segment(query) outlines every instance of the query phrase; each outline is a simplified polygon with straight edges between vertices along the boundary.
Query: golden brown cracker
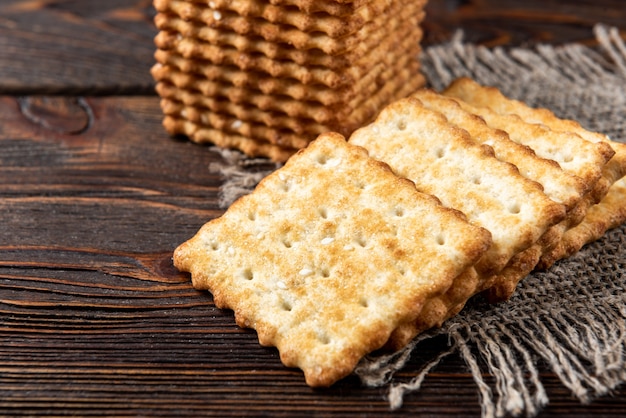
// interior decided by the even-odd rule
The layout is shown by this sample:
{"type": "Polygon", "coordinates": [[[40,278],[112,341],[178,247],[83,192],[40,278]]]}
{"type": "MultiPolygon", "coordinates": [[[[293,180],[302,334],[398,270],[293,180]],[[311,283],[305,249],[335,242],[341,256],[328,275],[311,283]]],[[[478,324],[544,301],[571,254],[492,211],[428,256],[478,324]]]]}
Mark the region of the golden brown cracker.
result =
{"type": "Polygon", "coordinates": [[[622,178],[613,184],[604,198],[598,204],[592,205],[588,209],[584,218],[581,222],[564,232],[562,240],[556,248],[542,257],[542,267],[547,268],[557,261],[572,256],[577,252],[585,245],[597,240],[610,229],[617,227],[626,222],[626,178],[622,178]]]}
{"type": "MultiPolygon", "coordinates": [[[[209,98],[227,98],[230,102],[253,104],[265,110],[271,107],[275,110],[283,110],[288,107],[284,103],[298,102],[300,107],[305,107],[323,115],[333,114],[336,110],[332,106],[342,108],[352,99],[373,95],[380,86],[389,82],[394,82],[393,75],[403,69],[412,61],[416,61],[421,49],[410,39],[397,45],[399,57],[392,56],[380,61],[365,69],[355,82],[337,88],[333,88],[320,84],[305,84],[294,78],[276,78],[263,73],[224,66],[218,71],[213,71],[213,64],[206,61],[189,59],[175,53],[157,54],[159,63],[152,68],[151,72],[155,81],[165,81],[182,88],[198,91],[209,98]],[[267,104],[256,104],[260,100],[266,100],[267,104]],[[219,74],[219,79],[210,78],[214,74],[219,74]],[[206,77],[202,72],[209,73],[206,77]]],[[[321,122],[319,118],[311,117],[321,122]]]]}
{"type": "MultiPolygon", "coordinates": [[[[282,6],[294,6],[306,13],[312,13],[321,12],[340,17],[348,15],[354,12],[354,10],[375,0],[356,0],[352,1],[334,0],[268,0],[272,4],[282,6]]],[[[388,0],[380,0],[387,2],[388,0]]]]}
{"type": "MultiPolygon", "coordinates": [[[[211,11],[213,20],[228,19],[229,14],[249,18],[255,18],[254,21],[260,20],[294,27],[306,32],[323,32],[332,37],[339,37],[347,35],[359,29],[365,24],[387,10],[394,2],[390,0],[382,0],[370,1],[358,7],[352,9],[350,14],[342,16],[335,16],[325,13],[311,14],[296,8],[277,5],[264,0],[212,0],[202,3],[202,10],[211,11]]],[[[196,12],[194,16],[200,16],[196,12]]]]}
{"type": "Polygon", "coordinates": [[[600,180],[600,184],[596,184],[591,199],[596,203],[601,200],[608,191],[609,187],[616,181],[626,175],[626,144],[613,141],[607,136],[601,133],[591,131],[582,127],[579,122],[558,117],[550,110],[543,108],[533,108],[522,102],[506,97],[495,87],[483,86],[468,78],[460,78],[452,83],[448,89],[448,93],[463,100],[468,103],[477,106],[487,107],[501,114],[512,114],[517,115],[528,123],[540,124],[549,128],[554,131],[565,132],[571,132],[579,136],[588,142],[597,144],[597,147],[612,156],[604,168],[600,180]]]}
{"type": "MultiPolygon", "coordinates": [[[[182,120],[188,120],[200,126],[218,130],[235,135],[239,135],[254,139],[261,142],[267,142],[278,146],[296,149],[303,148],[318,135],[333,130],[326,126],[310,121],[306,132],[299,132],[290,128],[289,123],[295,120],[289,117],[271,116],[276,119],[283,118],[284,122],[282,127],[277,128],[261,123],[256,123],[239,119],[231,115],[211,111],[207,109],[198,108],[168,99],[162,99],[160,103],[164,114],[182,120]]],[[[159,84],[157,90],[162,91],[159,84]]]]}
{"type": "Polygon", "coordinates": [[[468,131],[472,138],[479,143],[491,146],[494,150],[496,158],[516,165],[522,175],[541,184],[545,193],[553,200],[564,205],[567,211],[574,207],[582,198],[588,187],[580,178],[565,171],[553,160],[539,157],[531,148],[511,140],[506,132],[489,127],[482,118],[461,108],[458,102],[428,89],[422,89],[411,96],[418,99],[427,108],[443,113],[450,122],[468,131]]]}
{"type": "Polygon", "coordinates": [[[183,37],[173,33],[162,31],[155,37],[155,43],[159,49],[166,50],[190,60],[199,60],[209,65],[215,65],[238,68],[243,71],[251,71],[263,73],[276,78],[284,78],[296,80],[304,84],[320,84],[335,89],[355,83],[364,76],[378,63],[384,63],[394,68],[397,62],[404,57],[416,59],[421,50],[418,38],[407,37],[400,39],[391,37],[345,68],[333,69],[325,66],[311,65],[306,64],[302,65],[290,60],[276,60],[260,54],[241,52],[230,46],[216,45],[200,42],[196,39],[183,37]]]}
{"type": "Polygon", "coordinates": [[[236,201],[223,216],[208,223],[191,239],[176,249],[173,260],[177,268],[190,272],[195,288],[211,290],[217,307],[233,309],[238,325],[256,329],[261,344],[276,346],[285,366],[302,368],[309,386],[327,386],[349,374],[364,355],[383,346],[395,328],[417,316],[423,305],[431,298],[445,291],[456,277],[473,264],[490,245],[490,234],[484,229],[471,225],[460,212],[442,207],[436,198],[418,192],[412,182],[396,177],[387,166],[369,157],[364,149],[348,144],[337,134],[325,134],[294,156],[281,168],[264,179],[252,193],[236,201]]]}
{"type": "Polygon", "coordinates": [[[591,131],[582,127],[578,121],[571,120],[557,117],[551,110],[544,108],[533,108],[521,101],[512,99],[505,96],[495,87],[483,86],[468,78],[460,78],[451,84],[448,90],[450,94],[476,106],[488,107],[500,113],[516,114],[529,123],[535,123],[544,125],[555,131],[572,132],[577,134],[589,142],[596,143],[602,142],[608,144],[615,152],[614,159],[620,162],[620,172],[616,173],[616,177],[620,178],[626,175],[626,144],[613,141],[607,136],[601,133],[591,131]]]}
{"type": "MultiPolygon", "coordinates": [[[[174,14],[186,20],[194,20],[207,26],[222,30],[231,31],[241,35],[259,37],[272,42],[284,43],[303,50],[317,48],[328,54],[335,54],[339,50],[346,50],[346,43],[354,46],[365,39],[367,35],[393,20],[404,20],[407,15],[415,14],[423,17],[422,11],[424,4],[424,0],[408,3],[396,2],[384,12],[365,24],[357,30],[352,30],[347,33],[340,27],[341,34],[332,35],[321,31],[304,31],[292,26],[273,23],[263,19],[248,18],[234,14],[223,14],[209,8],[187,2],[175,0],[155,0],[155,6],[158,11],[169,15],[174,14]]],[[[319,19],[314,19],[318,25],[319,19]]]]}
{"type": "MultiPolygon", "coordinates": [[[[547,126],[525,122],[520,116],[511,114],[500,114],[488,108],[474,106],[458,98],[454,98],[464,109],[482,117],[490,127],[506,131],[511,139],[521,144],[526,145],[533,149],[536,154],[543,158],[555,160],[566,171],[581,178],[587,186],[589,192],[602,175],[602,169],[613,155],[613,151],[604,143],[591,143],[574,133],[550,130],[547,126]]],[[[445,90],[444,94],[451,97],[454,91],[445,90]]]]}
{"type": "Polygon", "coordinates": [[[194,142],[202,144],[206,144],[211,143],[222,148],[231,149],[237,149],[249,156],[254,157],[266,157],[276,162],[284,162],[291,156],[297,152],[297,149],[289,148],[263,141],[256,140],[239,134],[226,132],[205,125],[201,125],[188,120],[166,115],[163,120],[163,125],[166,131],[172,135],[184,135],[194,142]]]}
{"type": "Polygon", "coordinates": [[[357,130],[350,138],[350,142],[365,147],[373,157],[389,164],[396,173],[415,182],[419,190],[435,195],[447,206],[464,212],[472,222],[485,227],[492,233],[494,244],[476,266],[480,274],[494,273],[502,269],[513,256],[534,244],[546,231],[565,216],[565,210],[562,205],[552,201],[544,194],[540,185],[521,176],[515,166],[498,160],[493,156],[493,150],[476,144],[467,132],[449,123],[441,113],[426,109],[417,100],[410,98],[397,101],[384,109],[373,124],[357,130]]]}
{"type": "MultiPolygon", "coordinates": [[[[304,49],[299,49],[284,43],[266,41],[262,38],[240,35],[234,32],[221,30],[181,18],[175,15],[159,13],[155,17],[155,24],[160,31],[168,33],[170,37],[179,35],[185,38],[194,40],[199,44],[204,43],[229,48],[245,54],[261,54],[273,60],[284,60],[291,61],[299,65],[320,66],[334,70],[341,70],[351,65],[370,52],[378,48],[382,44],[387,43],[387,51],[391,50],[392,43],[400,39],[411,38],[415,43],[419,43],[423,36],[420,25],[421,15],[405,15],[404,20],[392,19],[382,27],[370,33],[360,42],[348,41],[343,51],[336,51],[331,55],[318,48],[304,49]]],[[[163,45],[173,44],[172,40],[161,39],[157,41],[163,45]]]]}
{"type": "MultiPolygon", "coordinates": [[[[302,106],[303,115],[291,114],[289,119],[284,121],[283,126],[270,127],[257,122],[272,117],[276,123],[281,120],[274,113],[262,111],[254,107],[245,108],[226,101],[219,101],[209,98],[202,98],[206,105],[210,104],[213,108],[203,109],[166,99],[162,99],[162,108],[165,114],[181,120],[191,116],[195,125],[203,125],[211,130],[217,127],[211,124],[217,114],[224,122],[217,126],[228,126],[230,131],[238,131],[240,135],[254,135],[249,137],[256,142],[266,142],[289,148],[298,148],[314,139],[317,133],[326,130],[337,131],[347,136],[356,129],[371,120],[379,109],[388,103],[399,98],[404,97],[425,83],[423,76],[413,76],[419,70],[409,67],[402,69],[393,82],[387,83],[373,95],[354,105],[346,104],[346,112],[353,108],[352,113],[344,114],[338,112],[333,120],[325,124],[321,124],[306,118],[311,114],[302,106]]],[[[158,84],[157,89],[164,94],[168,85],[158,84]]],[[[203,136],[203,142],[208,138],[203,136]]],[[[190,138],[195,141],[194,137],[190,138]]]]}
{"type": "Polygon", "coordinates": [[[470,267],[455,278],[452,284],[446,292],[430,299],[425,303],[417,318],[399,325],[392,333],[389,339],[385,345],[385,350],[398,350],[404,347],[416,336],[425,331],[434,327],[438,327],[442,325],[444,321],[451,318],[460,312],[470,297],[476,294],[476,289],[480,286],[481,280],[474,268],[470,267]]]}

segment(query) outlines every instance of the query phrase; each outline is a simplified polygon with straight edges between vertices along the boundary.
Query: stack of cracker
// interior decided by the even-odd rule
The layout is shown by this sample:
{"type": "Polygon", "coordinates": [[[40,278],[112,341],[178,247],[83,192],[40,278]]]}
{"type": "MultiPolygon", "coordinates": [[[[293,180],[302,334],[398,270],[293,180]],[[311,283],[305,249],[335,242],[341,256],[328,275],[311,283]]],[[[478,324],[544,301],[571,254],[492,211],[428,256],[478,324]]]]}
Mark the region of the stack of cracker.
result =
{"type": "Polygon", "coordinates": [[[152,70],[164,115],[163,125],[170,134],[181,134],[198,143],[208,142],[227,148],[236,148],[251,156],[265,156],[277,161],[284,161],[323,132],[334,131],[346,135],[367,123],[388,103],[405,96],[424,84],[424,79],[420,74],[419,59],[423,10],[426,0],[403,2],[395,0],[153,0],[158,13],[155,18],[159,32],[155,39],[157,63],[152,70]]]}
{"type": "Polygon", "coordinates": [[[505,300],[511,296],[519,282],[534,269],[549,268],[553,263],[578,251],[583,245],[596,239],[608,229],[626,221],[626,198],[623,178],[626,173],[626,145],[612,141],[606,136],[585,130],[577,122],[560,119],[547,109],[534,109],[521,102],[509,99],[496,89],[482,86],[466,77],[455,81],[442,94],[423,89],[385,108],[375,122],[354,132],[349,142],[367,148],[372,157],[388,163],[397,175],[415,181],[418,190],[437,196],[445,206],[454,208],[466,214],[471,223],[489,230],[494,243],[475,266],[479,277],[472,283],[454,283],[448,291],[425,306],[415,322],[395,331],[387,345],[393,348],[400,348],[421,331],[438,325],[460,311],[471,296],[481,292],[494,302],[505,300]]]}
{"type": "Polygon", "coordinates": [[[285,165],[264,179],[252,193],[236,201],[221,218],[210,221],[191,239],[177,248],[173,259],[179,270],[191,272],[194,287],[211,290],[216,306],[233,309],[238,325],[256,329],[261,344],[277,347],[284,365],[302,368],[309,386],[326,386],[349,374],[364,355],[381,348],[400,349],[418,334],[456,315],[471,297],[481,292],[494,302],[509,298],[520,280],[535,268],[547,268],[626,220],[626,146],[597,133],[587,131],[574,121],[562,120],[547,110],[535,109],[467,79],[459,79],[441,94],[423,88],[385,107],[373,123],[356,130],[347,141],[338,133],[325,133],[291,158],[285,165]]]}

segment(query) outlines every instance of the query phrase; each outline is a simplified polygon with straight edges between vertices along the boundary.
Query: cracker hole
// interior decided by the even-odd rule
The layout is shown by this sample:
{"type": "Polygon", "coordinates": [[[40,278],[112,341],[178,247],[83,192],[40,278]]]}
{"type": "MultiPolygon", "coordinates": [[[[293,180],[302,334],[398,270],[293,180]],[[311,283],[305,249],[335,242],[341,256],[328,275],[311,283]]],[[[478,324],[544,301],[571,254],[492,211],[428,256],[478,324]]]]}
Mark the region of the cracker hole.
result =
{"type": "Polygon", "coordinates": [[[394,211],[395,216],[399,217],[403,217],[405,214],[405,212],[403,208],[399,207],[396,207],[394,211]]]}
{"type": "Polygon", "coordinates": [[[255,221],[257,217],[256,212],[248,212],[248,214],[247,216],[250,221],[255,221]]]}
{"type": "Polygon", "coordinates": [[[323,219],[328,219],[328,211],[326,208],[322,207],[320,207],[319,209],[318,207],[318,212],[319,216],[323,219]]]}
{"type": "Polygon", "coordinates": [[[330,343],[330,337],[325,333],[320,333],[322,332],[318,333],[317,338],[320,343],[326,345],[330,343]]]}
{"type": "Polygon", "coordinates": [[[445,245],[446,239],[445,241],[445,237],[441,234],[438,234],[436,237],[436,243],[439,245],[445,245]]]}
{"type": "Polygon", "coordinates": [[[285,238],[285,239],[282,240],[282,243],[285,248],[292,248],[293,244],[291,241],[285,238]]]}
{"type": "Polygon", "coordinates": [[[444,157],[446,152],[444,148],[439,148],[435,150],[435,156],[440,159],[444,157]]]}
{"type": "Polygon", "coordinates": [[[367,299],[365,298],[361,298],[358,303],[359,303],[360,306],[364,308],[368,308],[369,307],[369,303],[367,299]]]}
{"type": "Polygon", "coordinates": [[[214,251],[220,250],[219,249],[219,244],[216,242],[211,242],[209,245],[210,249],[214,251]]]}
{"type": "Polygon", "coordinates": [[[283,300],[281,303],[281,309],[284,311],[288,312],[292,311],[293,307],[291,303],[283,300]]]}
{"type": "Polygon", "coordinates": [[[482,182],[482,178],[480,176],[476,176],[471,179],[472,183],[476,185],[480,185],[482,182]]]}
{"type": "Polygon", "coordinates": [[[513,204],[509,205],[508,210],[511,214],[519,214],[521,211],[521,205],[518,203],[511,203],[513,204]]]}
{"type": "Polygon", "coordinates": [[[400,119],[397,123],[397,129],[401,131],[405,130],[407,127],[407,123],[405,119],[403,118],[404,119],[400,119]]]}
{"type": "Polygon", "coordinates": [[[327,268],[322,268],[321,272],[321,276],[324,278],[326,278],[330,277],[330,270],[327,268]]]}
{"type": "Polygon", "coordinates": [[[316,158],[316,160],[319,164],[324,165],[326,164],[328,160],[327,156],[323,154],[319,154],[316,158]]]}
{"type": "Polygon", "coordinates": [[[574,158],[572,155],[568,155],[564,156],[563,160],[565,163],[569,163],[573,162],[574,158]]]}
{"type": "Polygon", "coordinates": [[[365,248],[367,244],[367,240],[363,237],[361,236],[357,236],[355,240],[357,244],[361,247],[365,248]]]}
{"type": "Polygon", "coordinates": [[[363,181],[357,180],[354,182],[354,186],[358,189],[363,190],[366,188],[366,184],[363,181]]]}
{"type": "Polygon", "coordinates": [[[245,280],[249,281],[253,280],[254,276],[252,269],[248,268],[245,269],[241,271],[241,277],[245,280]]]}

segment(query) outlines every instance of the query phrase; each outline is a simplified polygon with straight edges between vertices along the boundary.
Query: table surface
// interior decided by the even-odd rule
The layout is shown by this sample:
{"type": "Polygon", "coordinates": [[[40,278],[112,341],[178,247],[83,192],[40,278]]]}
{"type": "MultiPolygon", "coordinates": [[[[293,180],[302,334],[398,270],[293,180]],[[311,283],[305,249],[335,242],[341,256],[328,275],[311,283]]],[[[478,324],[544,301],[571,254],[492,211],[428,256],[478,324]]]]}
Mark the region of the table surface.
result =
{"type": "MultiPolygon", "coordinates": [[[[353,376],[328,389],[314,390],[306,386],[300,371],[282,367],[275,349],[260,347],[254,332],[237,328],[231,312],[215,309],[209,294],[193,290],[187,276],[176,271],[171,262],[172,250],[194,233],[204,222],[223,213],[217,204],[221,178],[207,168],[221,157],[207,147],[168,137],[161,127],[161,114],[149,70],[153,62],[154,13],[150,0],[1,0],[0,13],[0,415],[92,415],[137,416],[257,415],[464,416],[480,416],[477,389],[465,364],[457,357],[448,358],[427,377],[420,393],[409,395],[402,410],[390,414],[383,390],[362,388],[353,376]]],[[[431,0],[425,25],[425,45],[446,41],[460,27],[468,40],[491,46],[575,42],[593,44],[592,26],[599,21],[626,30],[626,10],[621,0],[555,1],[431,0]]],[[[626,409],[626,387],[583,407],[547,368],[542,375],[551,403],[540,416],[624,416],[626,409]]],[[[422,359],[442,348],[435,343],[415,355],[403,373],[415,373],[422,359]]]]}

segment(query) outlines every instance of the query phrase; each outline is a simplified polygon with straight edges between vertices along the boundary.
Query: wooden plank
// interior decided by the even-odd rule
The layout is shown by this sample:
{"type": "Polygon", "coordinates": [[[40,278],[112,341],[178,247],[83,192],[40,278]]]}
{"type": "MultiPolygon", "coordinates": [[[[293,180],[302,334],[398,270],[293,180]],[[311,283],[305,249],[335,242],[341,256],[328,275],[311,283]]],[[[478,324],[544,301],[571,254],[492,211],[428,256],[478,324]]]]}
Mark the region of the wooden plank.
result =
{"type": "MultiPolygon", "coordinates": [[[[90,414],[105,415],[252,415],[260,413],[327,411],[365,411],[382,416],[389,410],[378,389],[361,389],[353,377],[326,391],[315,391],[306,386],[300,372],[283,367],[275,350],[259,346],[255,333],[236,327],[231,312],[215,309],[209,294],[192,290],[187,276],[177,272],[170,262],[173,248],[192,235],[203,222],[222,213],[217,204],[217,189],[222,180],[207,168],[220,157],[208,148],[169,138],[161,129],[157,98],[115,98],[89,99],[30,97],[20,100],[5,96],[0,99],[0,218],[3,222],[0,241],[0,415],[90,414]]],[[[465,393],[456,384],[445,392],[449,398],[466,397],[466,403],[478,411],[471,379],[464,375],[465,393]]],[[[408,403],[406,411],[424,410],[423,400],[408,403]]],[[[443,374],[442,382],[458,379],[448,373],[443,374]]]]}
{"type": "Polygon", "coordinates": [[[88,1],[60,0],[29,1],[24,0],[5,0],[0,3],[0,94],[45,94],[60,93],[69,94],[78,90],[90,94],[133,93],[152,92],[152,82],[149,71],[153,61],[155,28],[152,21],[154,13],[150,0],[92,0],[88,1]]]}
{"type": "MultiPolygon", "coordinates": [[[[222,179],[208,167],[221,156],[210,148],[169,138],[160,127],[161,116],[156,97],[108,98],[0,97],[0,340],[0,416],[92,415],[127,416],[308,416],[312,415],[407,416],[480,416],[478,392],[466,366],[458,356],[449,357],[428,376],[420,392],[407,397],[401,411],[390,412],[382,389],[363,388],[352,376],[327,389],[315,391],[305,385],[301,372],[281,366],[276,349],[260,347],[255,332],[236,327],[232,312],[215,309],[210,294],[192,289],[188,276],[178,272],[171,263],[171,251],[209,219],[223,213],[216,201],[222,179]]],[[[581,406],[548,370],[544,370],[543,378],[553,404],[540,416],[620,416],[625,405],[626,387],[587,406],[581,406]]],[[[426,360],[447,346],[444,338],[421,345],[398,378],[408,380],[426,360]]]]}
{"type": "Polygon", "coordinates": [[[522,1],[482,0],[430,0],[426,8],[427,17],[424,23],[425,35],[424,44],[434,44],[448,40],[457,30],[463,30],[465,41],[491,46],[531,46],[540,43],[561,44],[571,42],[577,42],[593,46],[597,43],[593,34],[593,27],[599,23],[620,28],[626,40],[626,10],[622,0],[528,0],[522,1]]]}

